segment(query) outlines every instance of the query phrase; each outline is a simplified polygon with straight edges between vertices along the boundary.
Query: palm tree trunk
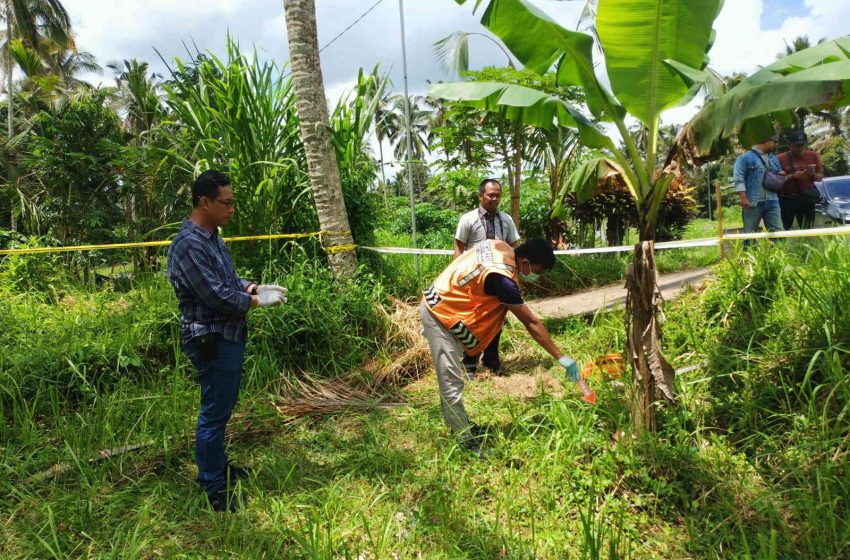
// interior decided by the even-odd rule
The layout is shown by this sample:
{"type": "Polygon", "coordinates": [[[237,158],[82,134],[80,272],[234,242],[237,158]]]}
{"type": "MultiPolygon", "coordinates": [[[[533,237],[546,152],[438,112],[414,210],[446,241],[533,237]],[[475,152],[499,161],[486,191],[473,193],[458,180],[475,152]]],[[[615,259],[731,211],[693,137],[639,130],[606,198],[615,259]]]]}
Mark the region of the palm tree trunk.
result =
{"type": "Polygon", "coordinates": [[[520,190],[521,178],[522,156],[522,132],[521,127],[517,126],[514,133],[513,152],[514,159],[513,166],[513,181],[511,181],[509,186],[510,194],[510,213],[518,231],[520,227],[520,190]]]}
{"type": "MultiPolygon", "coordinates": [[[[7,94],[7,141],[11,147],[11,143],[14,132],[13,109],[13,75],[12,56],[8,44],[12,37],[11,18],[11,6],[7,0],[5,17],[6,19],[6,33],[7,47],[5,63],[5,71],[7,94]]],[[[14,161],[11,151],[12,147],[7,148],[9,159],[7,162],[7,180],[11,190],[15,180],[14,161]]],[[[17,232],[17,216],[15,212],[15,206],[13,198],[10,198],[10,229],[17,232]]]]}
{"type": "Polygon", "coordinates": [[[389,208],[388,204],[387,189],[387,185],[384,166],[385,166],[382,145],[383,140],[382,135],[378,131],[376,126],[376,135],[379,147],[379,151],[381,174],[382,187],[381,190],[382,191],[385,208],[389,208]]]}
{"type": "Polygon", "coordinates": [[[356,254],[352,250],[336,252],[335,247],[353,244],[341,186],[338,165],[330,141],[329,119],[320,63],[314,0],[284,0],[284,5],[296,105],[307,162],[314,200],[321,229],[329,232],[324,241],[331,269],[337,278],[353,276],[357,265],[356,254]]]}
{"type": "MultiPolygon", "coordinates": [[[[12,65],[12,59],[11,50],[7,44],[5,67],[7,95],[7,137],[10,142],[14,132],[13,119],[13,88],[12,65]]],[[[12,33],[11,22],[11,9],[10,4],[7,0],[6,7],[6,33],[7,43],[11,40],[12,33]]]]}

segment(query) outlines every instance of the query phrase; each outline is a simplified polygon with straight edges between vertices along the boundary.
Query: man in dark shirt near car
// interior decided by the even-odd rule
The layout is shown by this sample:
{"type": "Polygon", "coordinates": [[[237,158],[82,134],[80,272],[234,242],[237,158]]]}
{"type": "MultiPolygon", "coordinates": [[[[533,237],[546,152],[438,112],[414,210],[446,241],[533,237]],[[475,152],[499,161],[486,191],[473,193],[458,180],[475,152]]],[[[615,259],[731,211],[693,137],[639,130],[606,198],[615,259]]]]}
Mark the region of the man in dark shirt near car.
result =
{"type": "Polygon", "coordinates": [[[789,150],[777,156],[787,179],[779,195],[781,214],[784,229],[789,231],[796,219],[799,229],[808,229],[814,226],[815,212],[815,206],[820,197],[814,182],[823,180],[824,172],[820,156],[814,151],[806,149],[807,137],[803,131],[790,131],[787,136],[789,150]]]}
{"type": "Polygon", "coordinates": [[[228,488],[230,478],[244,476],[246,471],[228,464],[224,446],[225,429],[236,402],[241,381],[247,333],[246,313],[251,308],[286,303],[286,288],[275,285],[257,285],[237,276],[230,254],[217,229],[226,224],[234,212],[234,197],[228,175],[209,169],[197,178],[192,189],[193,210],[170,246],[167,261],[168,276],[175,290],[181,314],[181,331],[184,350],[197,371],[201,390],[201,400],[196,432],[195,450],[199,484],[207,493],[214,511],[236,511],[237,499],[228,488]]]}

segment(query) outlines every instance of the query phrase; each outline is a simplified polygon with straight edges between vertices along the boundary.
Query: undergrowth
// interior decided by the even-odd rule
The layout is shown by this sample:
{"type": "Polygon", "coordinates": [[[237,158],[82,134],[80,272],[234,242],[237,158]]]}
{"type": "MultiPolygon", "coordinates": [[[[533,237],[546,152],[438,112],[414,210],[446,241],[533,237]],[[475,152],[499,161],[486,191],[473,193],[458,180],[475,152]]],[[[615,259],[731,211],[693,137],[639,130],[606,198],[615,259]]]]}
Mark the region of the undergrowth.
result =
{"type": "MultiPolygon", "coordinates": [[[[510,558],[641,559],[645,558],[842,559],[850,554],[850,511],[848,345],[850,341],[850,248],[844,240],[813,245],[768,243],[738,252],[716,267],[716,281],[665,306],[665,349],[676,367],[701,366],[677,377],[678,404],[660,410],[658,434],[630,439],[626,385],[594,379],[600,402],[593,408],[580,402],[575,386],[559,383],[562,372],[512,319],[506,327],[502,351],[510,376],[468,382],[465,398],[471,417],[486,428],[491,458],[477,461],[455,445],[442,421],[434,380],[431,375],[406,387],[404,406],[283,424],[274,406],[277,375],[300,369],[329,375],[393,350],[380,346],[389,328],[385,314],[367,311],[382,293],[370,280],[337,289],[319,273],[291,277],[288,315],[254,314],[245,385],[231,432],[230,452],[236,462],[254,467],[255,475],[237,487],[250,500],[246,509],[235,515],[210,514],[195,486],[191,436],[198,403],[192,371],[174,341],[174,303],[166,285],[152,284],[127,293],[81,294],[73,313],[59,301],[20,298],[0,307],[3,340],[4,410],[0,467],[0,556],[8,558],[510,558]],[[77,325],[98,325],[110,359],[92,359],[90,392],[51,393],[49,388],[77,376],[59,357],[73,354],[58,334],[77,325]],[[9,364],[27,363],[28,345],[42,353],[43,380],[30,370],[26,390],[45,384],[35,401],[10,394],[9,364]],[[144,442],[140,449],[96,461],[97,450],[144,442]],[[36,335],[39,322],[58,348],[52,364],[36,335]],[[135,352],[139,366],[116,359],[121,340],[135,352]],[[104,318],[121,297],[134,312],[104,318]],[[59,463],[68,465],[57,475],[32,477],[59,463]],[[162,355],[144,352],[163,343],[162,355]]],[[[581,361],[624,347],[621,311],[592,317],[547,320],[558,344],[581,361]]]]}

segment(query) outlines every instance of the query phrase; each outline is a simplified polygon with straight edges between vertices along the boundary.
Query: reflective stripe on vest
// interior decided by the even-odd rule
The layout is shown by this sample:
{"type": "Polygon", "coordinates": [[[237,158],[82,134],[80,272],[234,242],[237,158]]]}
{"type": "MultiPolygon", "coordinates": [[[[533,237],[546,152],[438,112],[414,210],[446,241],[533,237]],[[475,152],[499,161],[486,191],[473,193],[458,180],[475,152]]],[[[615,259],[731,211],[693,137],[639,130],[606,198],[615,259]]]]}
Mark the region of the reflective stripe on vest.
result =
{"type": "Polygon", "coordinates": [[[447,267],[424,292],[424,299],[435,318],[460,341],[469,355],[477,355],[484,349],[502,328],[507,309],[497,298],[484,292],[486,278],[491,274],[499,274],[515,280],[516,269],[513,249],[503,241],[487,240],[475,244],[473,250],[464,253],[447,267]]]}

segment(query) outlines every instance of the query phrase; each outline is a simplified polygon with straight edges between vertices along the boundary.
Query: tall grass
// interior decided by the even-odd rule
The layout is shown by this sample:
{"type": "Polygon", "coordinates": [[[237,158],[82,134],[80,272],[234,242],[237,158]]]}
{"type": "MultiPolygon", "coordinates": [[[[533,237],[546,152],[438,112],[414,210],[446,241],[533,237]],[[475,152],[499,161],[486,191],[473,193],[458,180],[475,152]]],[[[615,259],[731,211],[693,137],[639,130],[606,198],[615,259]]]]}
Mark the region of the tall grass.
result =
{"type": "Polygon", "coordinates": [[[730,541],[746,549],[746,557],[844,558],[850,551],[850,478],[848,474],[850,446],[850,389],[846,372],[850,363],[850,317],[846,312],[850,303],[850,246],[843,240],[829,240],[806,244],[763,243],[749,250],[742,249],[718,269],[718,280],[706,293],[699,308],[679,311],[667,323],[675,326],[667,331],[674,345],[691,349],[692,359],[706,359],[706,371],[688,383],[686,408],[676,413],[674,424],[709,435],[711,443],[743,454],[755,485],[743,491],[759,497],[749,504],[753,516],[728,515],[718,520],[711,511],[708,517],[730,528],[737,523],[739,530],[725,533],[730,541]]]}
{"type": "MultiPolygon", "coordinates": [[[[316,232],[318,221],[309,186],[306,161],[301,140],[291,80],[283,68],[271,61],[261,61],[255,51],[250,56],[243,53],[237,43],[228,37],[225,57],[220,58],[210,53],[196,53],[192,61],[174,60],[170,79],[163,84],[170,116],[159,126],[168,146],[163,151],[172,171],[174,183],[188,186],[198,173],[209,168],[223,170],[231,176],[237,208],[224,233],[231,235],[316,232]]],[[[357,84],[351,94],[338,102],[331,115],[332,142],[337,155],[345,200],[355,241],[369,244],[374,221],[375,195],[367,192],[375,180],[378,167],[368,145],[368,138],[375,113],[387,81],[379,76],[376,68],[370,73],[360,72],[357,84]]],[[[280,242],[234,246],[234,253],[250,256],[262,253],[281,260],[280,242]]],[[[301,241],[313,256],[320,254],[316,238],[301,241]]],[[[190,199],[188,188],[182,189],[188,213],[190,199]]]]}
{"type": "MultiPolygon", "coordinates": [[[[170,117],[161,125],[170,145],[166,153],[180,177],[189,182],[203,169],[218,168],[231,176],[238,208],[228,228],[228,233],[239,234],[315,231],[317,222],[305,181],[306,171],[291,83],[276,64],[259,60],[255,51],[251,57],[243,55],[238,45],[228,36],[225,59],[199,52],[193,61],[175,60],[170,79],[164,85],[170,117]]],[[[187,210],[191,197],[186,192],[187,210]]]]}

